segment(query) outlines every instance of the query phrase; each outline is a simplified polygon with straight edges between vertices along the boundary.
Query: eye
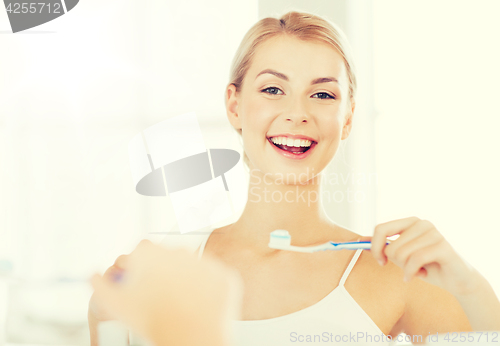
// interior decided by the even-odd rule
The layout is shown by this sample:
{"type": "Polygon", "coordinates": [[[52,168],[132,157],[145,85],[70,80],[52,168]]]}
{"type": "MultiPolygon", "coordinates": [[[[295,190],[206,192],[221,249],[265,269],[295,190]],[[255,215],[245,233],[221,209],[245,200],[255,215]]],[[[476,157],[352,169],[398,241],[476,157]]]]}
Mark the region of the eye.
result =
{"type": "Polygon", "coordinates": [[[315,93],[317,94],[313,95],[313,97],[316,95],[326,95],[326,97],[318,97],[316,98],[325,99],[335,99],[335,96],[328,94],[330,93],[325,93],[324,92],[320,93],[315,93]]]}
{"type": "MultiPolygon", "coordinates": [[[[260,91],[263,92],[273,95],[281,95],[276,92],[281,91],[283,95],[284,94],[279,88],[273,87],[269,87],[260,91]]],[[[336,97],[327,93],[324,92],[320,93],[316,93],[313,97],[316,95],[324,95],[321,97],[317,97],[315,98],[326,99],[336,99],[336,97]]]]}
{"type": "MultiPolygon", "coordinates": [[[[263,92],[273,95],[278,95],[278,94],[274,92],[281,91],[279,88],[273,87],[269,87],[260,91],[263,92]],[[270,91],[272,92],[269,92],[270,91]]],[[[282,93],[284,94],[283,91],[282,93]]]]}

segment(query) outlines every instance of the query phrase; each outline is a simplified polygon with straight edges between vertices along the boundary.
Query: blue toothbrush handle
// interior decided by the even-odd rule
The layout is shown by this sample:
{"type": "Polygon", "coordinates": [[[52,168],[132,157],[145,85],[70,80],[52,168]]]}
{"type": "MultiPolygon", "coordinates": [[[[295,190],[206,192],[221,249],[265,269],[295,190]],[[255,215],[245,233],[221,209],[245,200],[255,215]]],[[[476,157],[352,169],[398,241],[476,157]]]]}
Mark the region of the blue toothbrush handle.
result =
{"type": "MultiPolygon", "coordinates": [[[[370,250],[371,248],[371,242],[369,241],[361,241],[357,242],[348,242],[340,243],[330,242],[330,244],[334,246],[337,249],[348,249],[355,250],[359,249],[370,250]]],[[[386,246],[387,245],[391,244],[388,242],[386,242],[386,246]]]]}

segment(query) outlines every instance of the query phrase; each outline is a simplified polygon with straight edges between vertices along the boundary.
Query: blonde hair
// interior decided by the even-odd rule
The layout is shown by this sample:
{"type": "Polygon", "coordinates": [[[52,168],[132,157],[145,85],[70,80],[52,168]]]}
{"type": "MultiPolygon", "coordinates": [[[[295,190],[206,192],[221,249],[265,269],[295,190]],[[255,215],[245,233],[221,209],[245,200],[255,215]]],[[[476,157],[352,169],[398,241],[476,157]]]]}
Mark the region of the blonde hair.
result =
{"type": "MultiPolygon", "coordinates": [[[[263,42],[271,38],[281,35],[289,35],[305,41],[311,41],[328,44],[338,51],[342,57],[344,61],[349,81],[349,99],[354,99],[356,92],[357,86],[352,55],[349,44],[343,32],[334,24],[318,16],[309,13],[301,12],[291,11],[283,15],[280,19],[271,17],[263,18],[251,27],[244,37],[237,50],[231,65],[230,74],[230,81],[227,86],[233,84],[238,92],[241,90],[244,78],[251,64],[257,48],[263,42]]],[[[246,166],[249,167],[249,158],[243,150],[244,157],[243,160],[246,166]]],[[[241,139],[242,131],[240,128],[237,132],[241,139]]]]}

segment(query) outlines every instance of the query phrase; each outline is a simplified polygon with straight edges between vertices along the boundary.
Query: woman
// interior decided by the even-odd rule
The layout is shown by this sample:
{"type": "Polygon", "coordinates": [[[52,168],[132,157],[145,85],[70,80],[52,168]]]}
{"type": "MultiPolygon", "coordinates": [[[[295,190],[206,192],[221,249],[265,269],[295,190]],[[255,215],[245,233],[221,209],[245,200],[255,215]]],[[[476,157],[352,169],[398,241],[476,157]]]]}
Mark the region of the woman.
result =
{"type": "MultiPolygon", "coordinates": [[[[242,320],[234,321],[233,330],[240,345],[289,345],[319,334],[323,338],[339,338],[344,342],[352,342],[351,334],[364,335],[367,342],[381,342],[381,336],[395,337],[402,332],[415,336],[415,342],[423,342],[427,335],[438,332],[500,329],[500,303],[487,281],[458,255],[430,222],[412,217],[380,224],[374,230],[371,253],[366,251],[329,251],[307,254],[275,250],[267,246],[270,233],[277,229],[287,229],[296,246],[311,246],[330,241],[340,242],[361,240],[365,238],[328,220],[321,203],[321,173],[334,157],[341,141],[349,137],[355,106],[356,82],[351,54],[344,36],[335,26],[319,17],[307,13],[289,12],[280,19],[264,18],[254,25],[245,36],[234,58],[225,98],[228,120],[242,138],[245,152],[244,160],[250,171],[249,198],[241,217],[234,223],[213,231],[200,247],[200,257],[210,254],[240,272],[244,285],[242,320]],[[394,241],[385,246],[386,236],[401,235],[394,241]]],[[[98,318],[89,313],[89,320],[98,318]]]]}

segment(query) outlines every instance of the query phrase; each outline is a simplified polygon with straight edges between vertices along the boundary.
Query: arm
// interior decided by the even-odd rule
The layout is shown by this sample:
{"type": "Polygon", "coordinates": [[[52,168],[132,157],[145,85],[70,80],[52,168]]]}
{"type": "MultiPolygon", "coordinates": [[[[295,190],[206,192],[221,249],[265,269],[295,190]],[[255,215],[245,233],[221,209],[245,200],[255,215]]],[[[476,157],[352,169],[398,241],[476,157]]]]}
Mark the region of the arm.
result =
{"type": "MultiPolygon", "coordinates": [[[[103,321],[113,320],[112,316],[106,313],[96,300],[95,294],[93,294],[89,302],[88,315],[88,320],[90,336],[90,342],[91,346],[98,346],[98,324],[103,321]]],[[[102,275],[107,279],[111,279],[116,273],[121,272],[126,261],[126,255],[120,255],[116,260],[114,264],[106,270],[106,272],[102,275]]]]}
{"type": "Polygon", "coordinates": [[[467,331],[472,331],[467,315],[455,297],[447,291],[441,288],[426,282],[419,278],[413,278],[408,285],[405,299],[406,301],[404,313],[398,322],[396,326],[398,333],[403,332],[412,337],[412,342],[417,344],[425,342],[425,338],[430,334],[467,331]]]}
{"type": "Polygon", "coordinates": [[[454,328],[455,324],[446,327],[440,319],[445,311],[447,320],[458,319],[456,327],[465,326],[459,321],[465,316],[473,329],[479,331],[500,330],[500,303],[486,279],[482,276],[458,254],[430,222],[415,217],[410,217],[377,225],[373,234],[371,252],[382,266],[390,260],[403,269],[405,278],[414,281],[413,288],[409,291],[407,311],[404,315],[405,327],[416,333],[412,328],[419,323],[425,323],[416,321],[423,318],[430,321],[429,328],[435,325],[448,328],[454,328]],[[399,234],[399,238],[386,245],[386,237],[399,234]]]}
{"type": "Polygon", "coordinates": [[[119,283],[96,274],[91,280],[96,301],[113,317],[121,321],[156,345],[211,346],[229,346],[231,334],[230,321],[238,316],[241,303],[242,281],[236,272],[215,259],[205,258],[201,261],[185,250],[168,250],[143,240],[134,251],[127,257],[122,278],[119,283]]]}
{"type": "Polygon", "coordinates": [[[471,325],[474,330],[483,331],[500,330],[500,302],[494,291],[489,283],[481,274],[476,271],[477,278],[473,282],[478,283],[468,291],[455,296],[468,317],[471,325]]]}

